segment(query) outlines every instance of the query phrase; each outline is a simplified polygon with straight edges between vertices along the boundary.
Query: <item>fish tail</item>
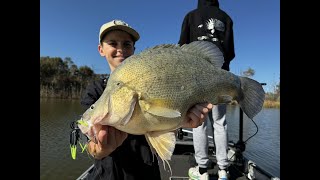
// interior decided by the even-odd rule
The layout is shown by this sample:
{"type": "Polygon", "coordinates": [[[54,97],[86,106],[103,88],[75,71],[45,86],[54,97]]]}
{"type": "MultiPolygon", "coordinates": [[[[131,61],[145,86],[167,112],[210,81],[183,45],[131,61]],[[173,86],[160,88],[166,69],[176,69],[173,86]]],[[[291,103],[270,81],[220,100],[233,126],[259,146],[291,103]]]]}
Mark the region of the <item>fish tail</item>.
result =
{"type": "Polygon", "coordinates": [[[245,77],[240,77],[242,93],[242,95],[240,98],[239,104],[241,108],[247,116],[251,119],[257,114],[261,111],[265,98],[265,93],[263,88],[261,84],[258,82],[252,79],[245,77]]]}

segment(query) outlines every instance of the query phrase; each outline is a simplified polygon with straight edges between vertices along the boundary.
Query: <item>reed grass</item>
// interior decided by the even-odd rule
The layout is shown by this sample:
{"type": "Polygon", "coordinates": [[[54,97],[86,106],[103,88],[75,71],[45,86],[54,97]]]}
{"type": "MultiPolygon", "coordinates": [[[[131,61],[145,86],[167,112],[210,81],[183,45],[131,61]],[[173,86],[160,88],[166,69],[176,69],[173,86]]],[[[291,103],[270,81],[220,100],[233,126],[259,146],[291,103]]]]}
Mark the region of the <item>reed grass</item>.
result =
{"type": "MultiPolygon", "coordinates": [[[[265,108],[280,108],[280,101],[269,100],[265,100],[263,106],[265,108]]],[[[232,105],[236,105],[238,104],[237,101],[233,101],[229,104],[232,105]]]]}
{"type": "Polygon", "coordinates": [[[266,100],[265,99],[263,107],[268,108],[280,108],[280,101],[276,101],[266,100]]]}

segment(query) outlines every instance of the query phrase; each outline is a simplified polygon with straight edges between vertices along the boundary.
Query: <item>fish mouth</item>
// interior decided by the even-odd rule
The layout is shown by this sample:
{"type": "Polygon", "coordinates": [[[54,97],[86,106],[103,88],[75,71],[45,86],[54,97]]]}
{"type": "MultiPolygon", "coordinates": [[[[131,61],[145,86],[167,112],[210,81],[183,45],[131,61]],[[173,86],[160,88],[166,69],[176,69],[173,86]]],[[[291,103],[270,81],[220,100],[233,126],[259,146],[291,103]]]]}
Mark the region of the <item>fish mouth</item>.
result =
{"type": "Polygon", "coordinates": [[[81,119],[77,121],[78,125],[78,127],[84,135],[85,134],[90,140],[94,135],[94,130],[95,132],[93,125],[90,121],[86,121],[82,119],[84,118],[81,118],[81,119]]]}

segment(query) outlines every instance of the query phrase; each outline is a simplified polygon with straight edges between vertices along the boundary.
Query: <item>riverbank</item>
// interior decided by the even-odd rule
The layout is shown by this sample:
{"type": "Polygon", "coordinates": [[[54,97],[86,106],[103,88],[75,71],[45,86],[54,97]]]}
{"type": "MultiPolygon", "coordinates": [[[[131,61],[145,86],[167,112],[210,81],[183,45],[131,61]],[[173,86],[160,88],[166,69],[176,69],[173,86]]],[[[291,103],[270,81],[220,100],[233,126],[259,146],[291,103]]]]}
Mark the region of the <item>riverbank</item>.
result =
{"type": "MultiPolygon", "coordinates": [[[[276,108],[280,109],[280,101],[266,100],[265,99],[263,106],[265,108],[276,108]]],[[[235,101],[230,104],[236,105],[238,103],[235,101]]]]}
{"type": "Polygon", "coordinates": [[[280,108],[280,101],[276,101],[266,100],[265,99],[263,107],[268,108],[280,108]]]}

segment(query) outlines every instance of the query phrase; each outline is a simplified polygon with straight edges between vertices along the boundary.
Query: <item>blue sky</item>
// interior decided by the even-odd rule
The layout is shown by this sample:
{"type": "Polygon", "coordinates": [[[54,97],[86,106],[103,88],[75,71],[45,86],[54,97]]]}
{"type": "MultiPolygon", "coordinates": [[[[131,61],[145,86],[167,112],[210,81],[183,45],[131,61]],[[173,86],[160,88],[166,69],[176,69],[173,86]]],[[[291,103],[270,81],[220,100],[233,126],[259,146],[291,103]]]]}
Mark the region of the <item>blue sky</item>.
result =
{"type": "MultiPolygon", "coordinates": [[[[135,53],[139,53],[145,49],[159,44],[170,43],[177,43],[180,35],[181,26],[184,16],[190,11],[197,7],[197,0],[163,0],[159,1],[153,0],[40,0],[40,56],[60,57],[63,59],[69,56],[78,67],[86,65],[90,67],[97,73],[109,73],[108,65],[105,59],[99,55],[97,50],[99,29],[102,24],[113,19],[119,19],[123,20],[133,27],[140,33],[141,39],[137,42],[135,53]]],[[[251,78],[268,84],[263,88],[268,92],[273,91],[273,87],[279,82],[280,76],[280,0],[220,0],[220,8],[228,13],[234,22],[234,28],[235,50],[236,56],[230,64],[230,68],[231,72],[238,75],[249,68],[255,69],[255,75],[251,78]]]]}

